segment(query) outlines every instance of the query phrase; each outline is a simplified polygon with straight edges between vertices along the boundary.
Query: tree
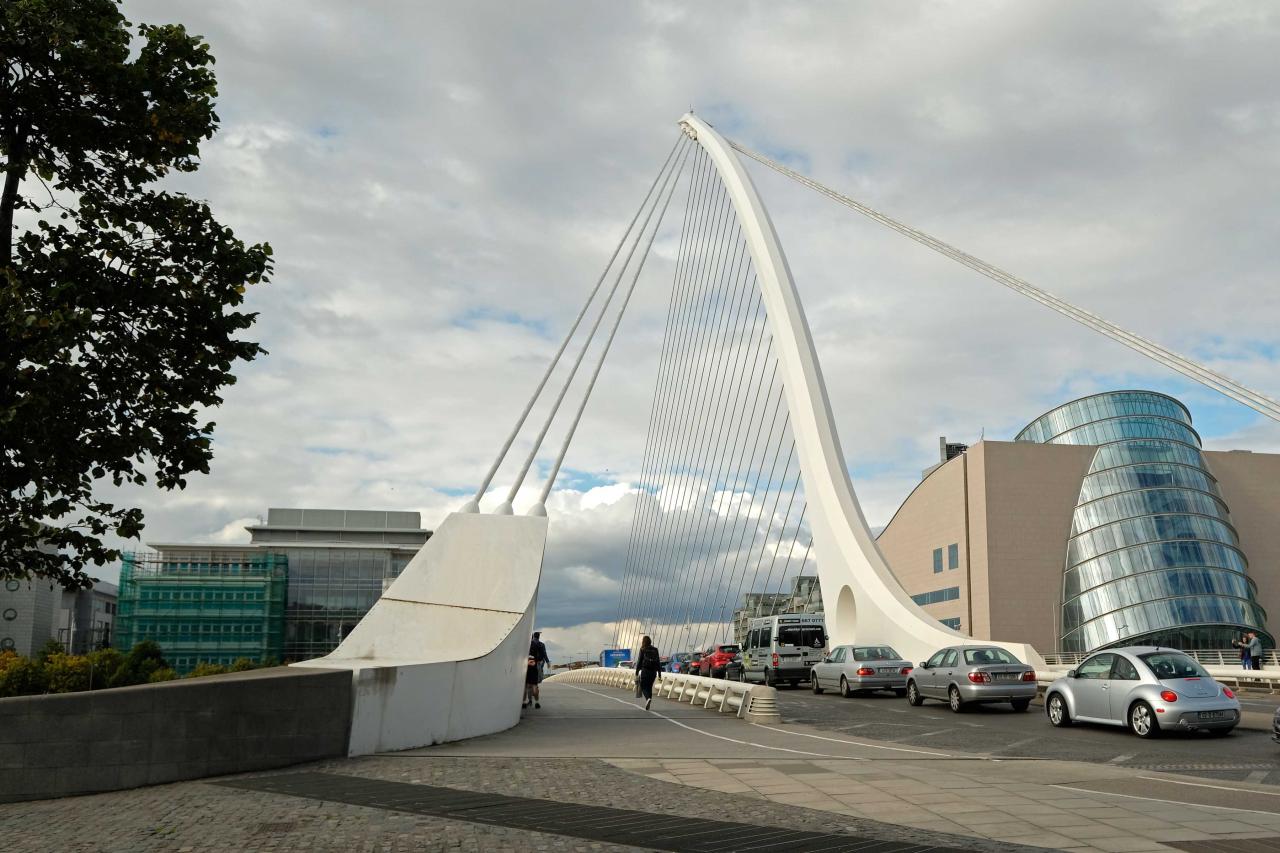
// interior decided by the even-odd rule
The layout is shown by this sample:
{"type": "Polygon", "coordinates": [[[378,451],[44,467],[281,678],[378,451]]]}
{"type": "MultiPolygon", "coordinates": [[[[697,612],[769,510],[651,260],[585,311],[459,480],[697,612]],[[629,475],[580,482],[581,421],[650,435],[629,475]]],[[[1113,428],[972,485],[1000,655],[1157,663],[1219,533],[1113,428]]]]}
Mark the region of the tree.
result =
{"type": "Polygon", "coordinates": [[[163,656],[162,648],[152,640],[144,640],[135,645],[125,657],[110,680],[109,686],[116,687],[148,683],[157,672],[171,668],[163,656]]]}
{"type": "Polygon", "coordinates": [[[120,558],[103,537],[135,538],[144,527],[142,511],[104,498],[105,485],[154,483],[164,489],[183,488],[190,473],[208,473],[214,423],[203,421],[202,413],[222,402],[220,390],[235,381],[231,367],[264,352],[259,345],[236,337],[252,326],[257,314],[238,311],[247,286],[266,281],[272,269],[269,244],[247,245],[216,220],[206,203],[156,186],[167,174],[197,170],[200,146],[216,129],[214,60],[207,44],[178,25],[135,27],[122,16],[115,0],[8,0],[0,6],[0,151],[4,184],[0,190],[0,578],[47,577],[69,588],[92,585],[84,567],[120,558]]]}

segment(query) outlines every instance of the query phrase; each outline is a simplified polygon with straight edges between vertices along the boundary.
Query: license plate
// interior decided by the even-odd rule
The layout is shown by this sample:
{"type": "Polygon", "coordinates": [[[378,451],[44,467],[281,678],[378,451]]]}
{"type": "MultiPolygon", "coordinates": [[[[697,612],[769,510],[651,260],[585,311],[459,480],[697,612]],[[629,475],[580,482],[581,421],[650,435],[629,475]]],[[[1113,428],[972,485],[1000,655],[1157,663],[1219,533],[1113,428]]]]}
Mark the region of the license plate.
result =
{"type": "Polygon", "coordinates": [[[889,675],[898,673],[898,669],[893,667],[882,667],[877,671],[881,674],[889,675]]]}
{"type": "Polygon", "coordinates": [[[1020,681],[1021,675],[1017,673],[996,673],[993,677],[995,681],[1020,681]]]}
{"type": "Polygon", "coordinates": [[[1204,712],[1198,712],[1198,720],[1204,721],[1215,720],[1223,720],[1228,718],[1227,711],[1206,711],[1204,712]]]}

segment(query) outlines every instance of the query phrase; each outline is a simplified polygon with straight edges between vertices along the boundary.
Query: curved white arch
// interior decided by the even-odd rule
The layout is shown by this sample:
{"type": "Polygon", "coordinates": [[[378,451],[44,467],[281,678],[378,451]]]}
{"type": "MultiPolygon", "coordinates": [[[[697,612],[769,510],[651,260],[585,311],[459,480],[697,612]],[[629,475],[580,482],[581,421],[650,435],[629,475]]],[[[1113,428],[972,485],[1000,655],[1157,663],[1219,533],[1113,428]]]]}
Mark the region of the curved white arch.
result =
{"type": "MultiPolygon", "coordinates": [[[[944,626],[916,605],[894,577],[866,522],[847,471],[811,333],[780,241],[751,179],[729,144],[708,124],[689,112],[678,123],[707,152],[728,192],[754,264],[784,387],[807,502],[828,626],[833,645],[864,641],[890,644],[911,660],[922,660],[940,648],[972,640],[944,626]]],[[[995,642],[1034,666],[1044,666],[1044,660],[1028,643],[995,642]]]]}

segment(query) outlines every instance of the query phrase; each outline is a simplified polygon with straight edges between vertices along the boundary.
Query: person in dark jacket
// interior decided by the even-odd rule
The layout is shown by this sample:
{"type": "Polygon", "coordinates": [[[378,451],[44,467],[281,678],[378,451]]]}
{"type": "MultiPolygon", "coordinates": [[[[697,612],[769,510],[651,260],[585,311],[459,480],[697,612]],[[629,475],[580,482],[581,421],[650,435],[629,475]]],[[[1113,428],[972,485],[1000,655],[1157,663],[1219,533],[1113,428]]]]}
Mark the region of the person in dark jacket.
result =
{"type": "Polygon", "coordinates": [[[641,641],[641,645],[635,666],[642,696],[645,700],[644,709],[649,710],[652,699],[652,688],[662,666],[658,649],[653,644],[649,635],[644,635],[641,641]]]}

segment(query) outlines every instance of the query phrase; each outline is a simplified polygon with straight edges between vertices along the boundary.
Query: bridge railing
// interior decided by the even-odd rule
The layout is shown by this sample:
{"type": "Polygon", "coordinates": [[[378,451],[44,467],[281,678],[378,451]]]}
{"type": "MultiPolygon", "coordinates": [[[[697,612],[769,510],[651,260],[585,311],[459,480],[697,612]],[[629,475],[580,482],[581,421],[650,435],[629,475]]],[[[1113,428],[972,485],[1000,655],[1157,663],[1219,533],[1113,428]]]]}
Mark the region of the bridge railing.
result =
{"type": "MultiPolygon", "coordinates": [[[[776,700],[777,693],[774,688],[762,685],[682,674],[662,673],[653,688],[653,697],[696,705],[721,713],[730,713],[749,722],[772,724],[781,722],[776,700]]],[[[633,669],[590,667],[555,674],[546,680],[564,683],[590,683],[630,691],[634,690],[636,673],[633,669]]]]}
{"type": "MultiPolygon", "coordinates": [[[[1215,680],[1233,688],[1261,689],[1273,693],[1280,691],[1280,654],[1275,650],[1264,652],[1261,669],[1247,670],[1242,668],[1238,650],[1197,650],[1184,652],[1199,662],[1215,680]]],[[[1038,680],[1042,687],[1063,676],[1092,653],[1062,653],[1045,655],[1048,668],[1038,672],[1038,680]]]]}
{"type": "MultiPolygon", "coordinates": [[[[1203,665],[1210,666],[1240,666],[1240,649],[1227,649],[1225,650],[1192,650],[1183,652],[1203,665]]],[[[1050,653],[1042,655],[1050,666],[1074,666],[1093,653],[1050,653]]],[[[1280,669],[1280,650],[1271,649],[1263,653],[1262,669],[1280,669]]]]}

